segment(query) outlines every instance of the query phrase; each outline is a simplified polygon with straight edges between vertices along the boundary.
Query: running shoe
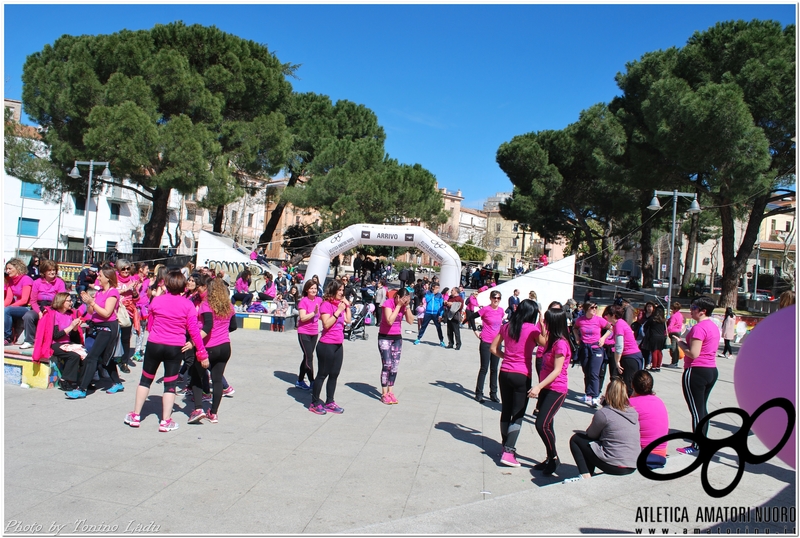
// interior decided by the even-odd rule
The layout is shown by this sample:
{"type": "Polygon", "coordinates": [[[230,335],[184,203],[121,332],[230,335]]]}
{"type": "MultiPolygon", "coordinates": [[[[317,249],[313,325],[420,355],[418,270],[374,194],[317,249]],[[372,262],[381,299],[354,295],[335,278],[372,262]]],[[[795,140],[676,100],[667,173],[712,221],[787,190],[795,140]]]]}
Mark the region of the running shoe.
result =
{"type": "Polygon", "coordinates": [[[142,354],[138,351],[136,351],[132,357],[132,361],[133,360],[137,362],[143,362],[143,358],[142,354]]]}
{"type": "Polygon", "coordinates": [[[443,342],[444,341],[440,342],[440,347],[445,348],[447,347],[445,343],[443,342]]]}
{"type": "Polygon", "coordinates": [[[109,394],[113,394],[119,392],[124,391],[124,385],[121,383],[117,383],[113,385],[108,389],[105,391],[109,394]]]}
{"type": "Polygon", "coordinates": [[[327,413],[326,409],[325,408],[322,404],[318,404],[316,405],[312,403],[308,408],[311,412],[319,415],[323,415],[327,413]]]}
{"type": "Polygon", "coordinates": [[[211,402],[213,399],[213,395],[208,393],[203,393],[202,400],[204,402],[211,402]]]}
{"type": "Polygon", "coordinates": [[[19,349],[29,349],[33,347],[33,344],[29,342],[24,342],[23,344],[19,346],[19,349]]]}
{"type": "Polygon", "coordinates": [[[124,422],[132,427],[139,428],[141,420],[140,415],[132,412],[127,414],[124,420],[124,422]]]}
{"type": "Polygon", "coordinates": [[[334,402],[329,403],[325,405],[325,410],[330,413],[337,414],[342,414],[344,411],[344,409],[340,407],[334,402]]]}
{"type": "Polygon", "coordinates": [[[192,424],[201,423],[202,419],[207,418],[207,414],[201,409],[195,409],[191,414],[188,420],[188,424],[192,424]]]}
{"type": "Polygon", "coordinates": [[[389,405],[393,404],[393,402],[390,394],[386,393],[381,396],[381,402],[387,405],[389,405]]]}
{"type": "Polygon", "coordinates": [[[692,455],[696,454],[700,451],[699,450],[690,445],[690,446],[685,447],[681,447],[677,449],[677,452],[688,455],[692,455]]]}
{"type": "Polygon", "coordinates": [[[398,401],[394,393],[390,392],[391,393],[388,393],[391,398],[392,401],[390,402],[393,404],[398,404],[398,401]]]}
{"type": "Polygon", "coordinates": [[[559,458],[555,458],[550,460],[547,464],[542,471],[543,476],[550,476],[556,471],[560,464],[559,458]]]}
{"type": "Polygon", "coordinates": [[[420,342],[419,338],[418,340],[417,338],[414,342],[414,345],[418,345],[420,342]]]}
{"type": "Polygon", "coordinates": [[[69,399],[81,399],[86,397],[86,391],[84,391],[79,389],[75,389],[73,390],[65,393],[66,397],[69,399]]]}
{"type": "Polygon", "coordinates": [[[601,406],[601,402],[599,398],[593,398],[592,401],[592,407],[599,409],[601,406]]]}
{"type": "Polygon", "coordinates": [[[517,460],[514,453],[510,452],[504,451],[501,457],[500,462],[504,465],[514,467],[520,467],[521,465],[517,460]]]}
{"type": "Polygon", "coordinates": [[[302,381],[297,380],[295,384],[295,387],[304,390],[311,390],[311,387],[303,381],[302,381]]]}
{"type": "Polygon", "coordinates": [[[207,414],[207,417],[210,422],[215,424],[218,423],[218,414],[211,413],[210,410],[207,414]]]}
{"type": "Polygon", "coordinates": [[[129,367],[128,366],[125,362],[120,362],[119,365],[119,367],[122,372],[127,374],[131,372],[129,367]]]}
{"type": "Polygon", "coordinates": [[[178,429],[179,425],[175,421],[170,418],[169,420],[161,420],[159,427],[159,432],[167,432],[178,429]]]}
{"type": "Polygon", "coordinates": [[[227,388],[223,389],[223,396],[228,397],[232,397],[235,392],[235,390],[230,384],[227,388]]]}
{"type": "Polygon", "coordinates": [[[546,460],[534,465],[533,468],[535,470],[542,470],[546,468],[549,463],[550,460],[546,460]]]}

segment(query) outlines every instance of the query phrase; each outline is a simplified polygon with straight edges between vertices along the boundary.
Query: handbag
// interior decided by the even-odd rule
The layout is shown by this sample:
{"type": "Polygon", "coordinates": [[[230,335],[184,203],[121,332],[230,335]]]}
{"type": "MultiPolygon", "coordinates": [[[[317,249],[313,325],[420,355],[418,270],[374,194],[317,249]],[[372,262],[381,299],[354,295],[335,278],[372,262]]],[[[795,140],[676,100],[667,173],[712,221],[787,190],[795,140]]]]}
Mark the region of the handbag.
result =
{"type": "Polygon", "coordinates": [[[132,322],[130,316],[127,311],[127,309],[124,305],[120,304],[117,309],[117,319],[118,323],[121,328],[126,328],[131,326],[132,322]]]}

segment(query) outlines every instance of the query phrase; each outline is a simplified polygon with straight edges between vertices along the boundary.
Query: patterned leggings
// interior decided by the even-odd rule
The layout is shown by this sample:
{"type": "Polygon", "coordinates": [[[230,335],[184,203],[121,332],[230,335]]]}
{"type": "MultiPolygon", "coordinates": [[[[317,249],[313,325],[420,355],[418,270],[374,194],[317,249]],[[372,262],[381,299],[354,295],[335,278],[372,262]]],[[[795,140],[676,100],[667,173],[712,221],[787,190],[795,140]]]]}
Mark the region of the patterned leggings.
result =
{"type": "Polygon", "coordinates": [[[402,339],[393,340],[389,339],[384,339],[379,336],[378,345],[382,363],[381,382],[382,387],[389,387],[394,386],[401,355],[402,339]]]}

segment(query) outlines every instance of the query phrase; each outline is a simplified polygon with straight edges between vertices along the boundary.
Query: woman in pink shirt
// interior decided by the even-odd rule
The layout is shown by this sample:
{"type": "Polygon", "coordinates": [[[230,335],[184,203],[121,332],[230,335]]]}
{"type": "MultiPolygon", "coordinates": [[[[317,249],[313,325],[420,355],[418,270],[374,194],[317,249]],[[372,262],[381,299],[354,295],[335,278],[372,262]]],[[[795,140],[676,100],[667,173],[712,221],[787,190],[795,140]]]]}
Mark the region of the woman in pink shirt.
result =
{"type": "Polygon", "coordinates": [[[312,393],[312,401],[309,407],[310,411],[317,414],[325,414],[329,412],[335,414],[342,414],[344,409],[337,405],[334,399],[336,385],[343,361],[344,325],[351,322],[351,315],[350,304],[344,297],[344,287],[338,280],[333,280],[327,284],[319,310],[322,323],[322,334],[316,349],[318,361],[318,371],[315,380],[312,393]],[[326,399],[324,403],[320,398],[322,387],[327,378],[326,399]]]}
{"type": "Polygon", "coordinates": [[[491,353],[502,360],[499,376],[499,387],[502,397],[502,405],[500,423],[503,451],[500,462],[504,465],[516,467],[521,466],[515,456],[516,451],[515,447],[522,425],[528,401],[528,393],[532,385],[532,361],[533,351],[541,334],[537,324],[538,310],[534,302],[526,299],[518,304],[514,313],[509,322],[502,327],[490,346],[491,353]],[[504,349],[499,348],[504,342],[504,349]]]}
{"type": "Polygon", "coordinates": [[[163,415],[159,425],[159,432],[167,432],[177,429],[178,425],[171,417],[181,362],[185,353],[192,345],[186,342],[187,331],[196,349],[197,360],[202,362],[208,360],[208,353],[205,348],[197,321],[197,312],[191,301],[181,295],[185,289],[186,279],[180,270],[175,269],[168,272],[165,281],[167,293],[154,298],[151,303],[150,314],[150,332],[142,369],[142,373],[136,393],[134,410],[125,417],[124,422],[133,427],[140,427],[140,412],[149,394],[151,385],[162,362],[164,366],[162,406],[163,415]]]}
{"type": "Polygon", "coordinates": [[[382,393],[381,402],[388,405],[399,403],[392,390],[396,379],[402,348],[402,330],[401,325],[404,317],[409,324],[414,324],[414,318],[410,306],[411,295],[406,287],[401,287],[394,296],[385,300],[381,306],[383,313],[380,324],[378,339],[378,347],[382,363],[381,378],[381,387],[382,393]]]}
{"type": "Polygon", "coordinates": [[[305,390],[311,390],[314,384],[313,356],[319,335],[319,309],[323,299],[318,296],[318,284],[313,280],[308,280],[303,287],[303,297],[298,304],[298,339],[303,355],[298,376],[295,387],[305,390]],[[304,380],[307,375],[309,382],[307,385],[304,380]]]}
{"type": "Polygon", "coordinates": [[[547,456],[545,460],[534,466],[534,470],[541,470],[544,476],[553,475],[560,463],[556,448],[556,438],[553,426],[554,417],[564,402],[568,391],[568,370],[572,354],[570,346],[566,312],[560,303],[557,307],[550,307],[544,315],[544,324],[541,337],[546,342],[541,371],[539,375],[539,382],[528,391],[529,398],[538,398],[538,413],[536,419],[536,429],[545,444],[547,456]]]}
{"type": "Polygon", "coordinates": [[[101,288],[93,297],[86,291],[81,292],[81,299],[87,306],[86,315],[90,316],[90,336],[94,334],[94,342],[87,356],[83,361],[80,385],[75,389],[66,393],[67,397],[71,399],[80,399],[86,397],[86,393],[97,367],[98,361],[106,370],[114,384],[105,392],[114,394],[125,389],[118,374],[116,362],[112,358],[118,339],[118,332],[119,328],[116,313],[119,304],[120,296],[117,287],[116,271],[110,267],[104,267],[98,272],[97,282],[101,288]]]}
{"type": "Polygon", "coordinates": [[[8,286],[13,299],[10,303],[5,305],[4,312],[4,327],[5,345],[9,345],[13,343],[13,328],[14,320],[23,318],[29,310],[30,297],[33,284],[32,278],[27,275],[27,268],[23,261],[18,258],[11,258],[6,264],[5,272],[8,279],[8,286]]]}
{"type": "Polygon", "coordinates": [[[253,297],[250,291],[251,279],[251,274],[249,270],[245,269],[240,274],[235,283],[234,292],[231,298],[231,302],[233,305],[237,301],[241,301],[243,309],[244,311],[251,304],[253,297]]]}
{"type": "Polygon", "coordinates": [[[608,321],[598,314],[598,304],[592,301],[588,301],[583,304],[584,315],[578,317],[573,324],[573,331],[576,341],[579,346],[578,353],[583,367],[585,394],[578,398],[588,405],[599,407],[599,398],[602,393],[601,373],[607,361],[603,347],[606,341],[612,335],[612,328],[608,321]]]}
{"type": "MultiPolygon", "coordinates": [[[[703,296],[694,300],[691,305],[691,318],[697,322],[688,332],[685,342],[681,341],[678,345],[684,352],[685,369],[683,374],[682,385],[684,396],[692,416],[692,431],[696,431],[698,423],[708,414],[707,403],[714,385],[718,377],[718,371],[716,365],[716,356],[720,341],[720,330],[710,317],[716,305],[710,298],[703,296]]],[[[694,444],[686,447],[678,448],[678,452],[686,454],[692,454],[698,451],[699,447],[694,444]]],[[[701,434],[707,435],[708,425],[707,421],[701,434]]]]}
{"type": "MultiPolygon", "coordinates": [[[[657,439],[669,434],[669,417],[665,404],[653,391],[653,379],[651,374],[643,369],[634,374],[633,383],[634,392],[629,404],[639,413],[640,445],[642,449],[657,439]]],[[[667,449],[667,441],[652,450],[647,460],[648,466],[652,469],[664,467],[666,463],[667,449]]]]}
{"type": "Polygon", "coordinates": [[[627,388],[629,397],[633,393],[632,380],[636,371],[644,369],[644,359],[636,341],[634,334],[630,326],[624,319],[624,307],[620,305],[613,305],[604,310],[604,317],[613,325],[614,351],[614,363],[612,367],[623,379],[627,388]]]}
{"type": "Polygon", "coordinates": [[[131,353],[131,339],[133,331],[140,327],[136,303],[139,298],[139,281],[133,273],[133,266],[131,262],[125,259],[121,259],[116,262],[117,276],[117,288],[120,294],[120,304],[119,308],[125,308],[132,323],[127,327],[120,327],[120,337],[122,345],[123,356],[118,359],[121,371],[124,373],[131,373],[128,364],[131,353]]]}
{"type": "Polygon", "coordinates": [[[502,294],[498,291],[491,291],[490,296],[490,304],[482,308],[477,312],[477,316],[481,318],[483,323],[480,338],[479,352],[480,356],[480,364],[475,393],[475,400],[483,404],[483,391],[487,370],[490,375],[490,400],[499,404],[498,389],[498,370],[500,358],[490,352],[491,345],[499,331],[505,314],[504,310],[500,305],[502,294]]]}
{"type": "Polygon", "coordinates": [[[138,292],[138,298],[135,303],[138,311],[139,319],[139,328],[136,334],[136,342],[132,359],[137,362],[142,362],[145,348],[147,327],[147,319],[149,315],[149,290],[151,283],[149,275],[149,266],[147,262],[140,262],[135,265],[137,273],[135,277],[137,281],[136,288],[138,292]]]}
{"type": "MultiPolygon", "coordinates": [[[[82,356],[77,351],[77,346],[82,346],[84,342],[81,327],[81,318],[72,309],[72,299],[69,293],[61,292],[54,296],[51,307],[45,315],[53,317],[53,330],[51,348],[53,352],[53,358],[61,374],[61,388],[66,391],[72,390],[76,387],[82,356]]],[[[85,356],[85,348],[82,355],[85,356]]]]}
{"type": "MultiPolygon", "coordinates": [[[[207,414],[203,411],[202,404],[198,404],[202,399],[202,390],[198,383],[193,383],[195,410],[189,418],[189,423],[199,423],[203,418],[207,418],[211,423],[218,423],[218,411],[222,398],[225,393],[223,383],[223,374],[231,355],[231,350],[229,333],[235,325],[230,324],[234,313],[233,307],[229,300],[228,289],[224,282],[218,279],[209,279],[207,286],[207,293],[200,307],[199,312],[203,322],[201,333],[208,356],[205,360],[200,360],[195,364],[195,371],[206,377],[205,369],[211,372],[213,396],[211,406],[207,414]]],[[[197,283],[205,286],[206,278],[199,274],[197,279],[204,279],[197,283]]],[[[185,346],[193,346],[191,342],[187,342],[185,346]]]]}
{"type": "Polygon", "coordinates": [[[25,341],[20,347],[20,349],[26,349],[32,347],[35,339],[36,328],[39,320],[44,313],[44,307],[50,306],[56,294],[66,292],[66,287],[64,281],[58,277],[58,264],[54,261],[45,259],[40,262],[39,269],[41,278],[37,278],[32,284],[30,300],[31,310],[27,312],[23,317],[25,329],[25,341]]]}
{"type": "Polygon", "coordinates": [[[679,365],[680,355],[678,348],[678,342],[683,331],[684,318],[681,312],[681,304],[676,301],[671,304],[671,314],[668,320],[667,327],[667,331],[670,341],[670,352],[672,360],[670,364],[664,366],[677,369],[679,365]]]}

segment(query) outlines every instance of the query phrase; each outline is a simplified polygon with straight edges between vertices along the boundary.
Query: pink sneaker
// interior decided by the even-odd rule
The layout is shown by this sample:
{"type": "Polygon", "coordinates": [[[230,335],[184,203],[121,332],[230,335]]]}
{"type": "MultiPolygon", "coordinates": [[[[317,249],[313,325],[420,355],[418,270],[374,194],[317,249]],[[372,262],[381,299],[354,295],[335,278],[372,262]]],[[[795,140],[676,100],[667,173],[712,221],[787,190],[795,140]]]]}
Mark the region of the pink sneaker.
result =
{"type": "Polygon", "coordinates": [[[133,427],[139,428],[141,422],[140,415],[132,412],[127,414],[123,422],[133,427]]]}
{"type": "Polygon", "coordinates": [[[386,393],[381,396],[381,402],[387,405],[391,405],[393,402],[390,393],[386,393]]]}
{"type": "Polygon", "coordinates": [[[390,396],[392,405],[393,404],[398,404],[398,401],[394,393],[390,392],[387,394],[390,396]]]}
{"type": "Polygon", "coordinates": [[[521,465],[516,459],[514,453],[510,452],[504,451],[501,457],[501,463],[507,466],[520,467],[521,465]]]}

